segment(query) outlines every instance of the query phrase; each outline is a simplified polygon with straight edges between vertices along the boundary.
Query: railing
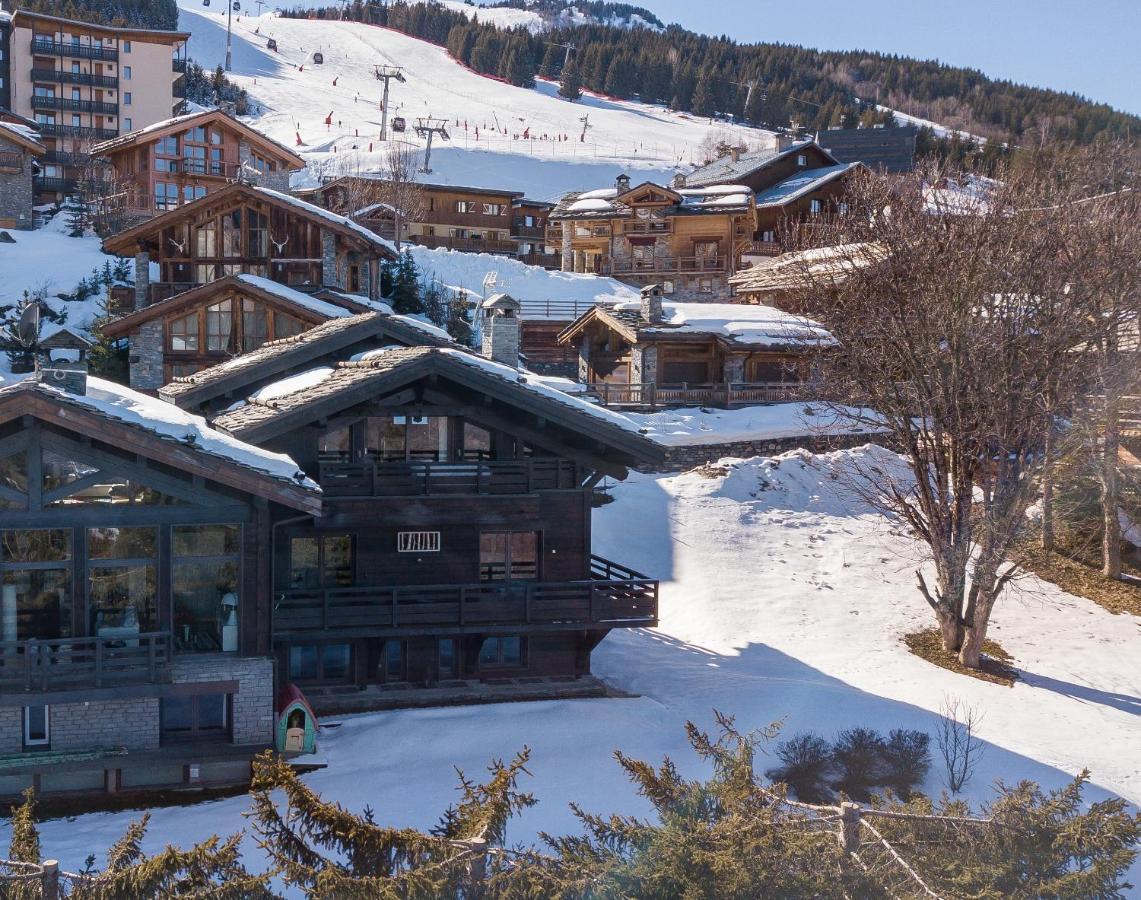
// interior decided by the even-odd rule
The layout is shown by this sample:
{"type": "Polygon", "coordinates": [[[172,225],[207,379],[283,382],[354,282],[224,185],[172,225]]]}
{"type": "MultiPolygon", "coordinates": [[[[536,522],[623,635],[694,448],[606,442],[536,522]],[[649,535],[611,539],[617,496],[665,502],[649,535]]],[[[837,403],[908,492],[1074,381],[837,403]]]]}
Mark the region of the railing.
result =
{"type": "Polygon", "coordinates": [[[40,160],[45,164],[55,164],[76,167],[82,167],[87,165],[91,159],[90,155],[82,153],[77,153],[54,150],[49,150],[40,160]]]}
{"type": "Polygon", "coordinates": [[[541,226],[527,226],[520,224],[513,224],[511,231],[512,236],[518,238],[543,239],[545,236],[545,228],[541,226]]]}
{"type": "Polygon", "coordinates": [[[488,239],[477,239],[428,235],[410,235],[407,240],[431,249],[444,248],[468,252],[507,253],[515,254],[516,246],[513,241],[508,241],[488,239]]]}
{"type": "Polygon", "coordinates": [[[236,177],[240,168],[238,163],[215,160],[210,160],[191,158],[183,158],[176,161],[170,161],[176,163],[174,169],[185,174],[196,175],[207,175],[219,177],[236,177]]]}
{"type": "Polygon", "coordinates": [[[180,58],[172,58],[172,72],[186,73],[187,63],[186,59],[180,58]]]}
{"type": "Polygon", "coordinates": [[[516,259],[525,264],[538,266],[548,269],[561,269],[561,255],[557,253],[528,253],[526,254],[517,254],[516,259]]]}
{"type": "Polygon", "coordinates": [[[47,82],[83,85],[112,88],[118,88],[118,79],[113,76],[93,75],[88,73],[74,72],[65,70],[47,69],[37,69],[33,68],[31,75],[33,82],[47,82]]]}
{"type": "Polygon", "coordinates": [[[574,462],[558,458],[540,458],[518,461],[482,461],[460,462],[405,461],[320,462],[318,480],[326,497],[358,496],[363,497],[474,494],[521,494],[544,490],[574,489],[579,487],[574,462]]]}
{"type": "Polygon", "coordinates": [[[99,47],[66,42],[59,42],[37,38],[33,38],[31,44],[32,54],[44,54],[100,60],[117,60],[120,52],[115,48],[99,47]]]}
{"type": "Polygon", "coordinates": [[[47,109],[55,109],[79,112],[98,113],[115,115],[119,112],[117,104],[98,101],[75,99],[71,98],[41,95],[33,95],[31,99],[32,108],[47,109]]]}
{"type": "Polygon", "coordinates": [[[638,220],[625,220],[621,222],[622,233],[655,234],[665,234],[671,232],[672,226],[670,221],[658,221],[638,220]]]}
{"type": "Polygon", "coordinates": [[[680,257],[671,256],[642,259],[631,257],[612,258],[602,261],[600,268],[601,274],[625,274],[648,273],[676,274],[687,273],[705,273],[718,274],[727,272],[729,267],[727,258],[721,256],[712,258],[698,256],[680,257]]]}
{"type": "Polygon", "coordinates": [[[53,137],[74,137],[100,139],[109,139],[118,136],[119,132],[115,129],[98,128],[92,127],[43,123],[36,125],[42,136],[53,137]]]}
{"type": "Polygon", "coordinates": [[[286,591],[278,595],[274,611],[275,636],[335,629],[351,629],[353,634],[413,633],[426,629],[479,630],[491,628],[539,629],[601,627],[639,627],[657,625],[659,582],[603,558],[591,556],[591,579],[567,582],[496,582],[450,585],[357,587],[286,591]]]}
{"type": "Polygon", "coordinates": [[[73,178],[42,176],[34,176],[33,181],[33,186],[35,190],[60,192],[61,191],[74,191],[77,186],[77,180],[73,178]]]}
{"type": "Polygon", "coordinates": [[[147,632],[125,636],[46,639],[0,642],[0,691],[46,691],[130,684],[156,683],[169,680],[172,646],[170,633],[147,632]]]}
{"type": "Polygon", "coordinates": [[[588,392],[602,405],[611,407],[652,408],[667,406],[716,406],[729,407],[743,405],[790,402],[805,398],[805,385],[797,383],[757,383],[736,382],[703,384],[675,383],[656,384],[652,383],[619,384],[593,383],[587,385],[588,392]]]}
{"type": "Polygon", "coordinates": [[[526,299],[523,303],[523,316],[524,328],[528,319],[540,319],[572,321],[598,304],[596,300],[576,299],[552,299],[548,298],[541,300],[526,299]]]}
{"type": "Polygon", "coordinates": [[[611,229],[609,224],[605,225],[589,226],[575,226],[572,234],[576,237],[588,238],[591,237],[609,237],[611,233],[611,229]]]}
{"type": "Polygon", "coordinates": [[[782,245],[776,241],[754,241],[745,249],[744,254],[748,255],[763,256],[779,256],[782,252],[782,245]]]}

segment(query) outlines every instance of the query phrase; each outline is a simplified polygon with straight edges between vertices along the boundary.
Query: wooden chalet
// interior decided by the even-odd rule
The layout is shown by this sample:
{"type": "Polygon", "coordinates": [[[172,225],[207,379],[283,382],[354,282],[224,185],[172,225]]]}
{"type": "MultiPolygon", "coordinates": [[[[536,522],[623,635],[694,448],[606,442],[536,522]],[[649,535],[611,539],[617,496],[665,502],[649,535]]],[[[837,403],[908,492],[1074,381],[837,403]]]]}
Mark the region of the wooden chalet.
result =
{"type": "Polygon", "coordinates": [[[271,547],[274,521],[321,514],[321,491],[287,458],[241,442],[210,428],[205,420],[116,384],[45,364],[39,375],[0,386],[0,601],[3,611],[0,645],[0,747],[4,757],[0,794],[11,798],[29,786],[46,796],[233,784],[248,781],[250,757],[273,744],[274,665],[272,655],[271,547]]]}
{"type": "Polygon", "coordinates": [[[48,151],[34,126],[0,120],[0,228],[29,230],[35,227],[33,179],[40,161],[48,151]]]}
{"type": "MultiPolygon", "coordinates": [[[[653,625],[657,619],[657,582],[619,564],[591,555],[591,491],[603,474],[621,478],[629,465],[661,459],[658,447],[608,411],[547,387],[520,370],[449,347],[395,347],[380,333],[378,317],[360,316],[355,324],[343,318],[165,387],[162,396],[186,407],[220,411],[212,425],[239,440],[291,455],[321,486],[325,503],[319,516],[289,516],[274,529],[273,638],[281,681],[302,687],[317,711],[427,703],[477,695],[481,685],[514,691],[514,696],[543,696],[545,691],[580,691],[589,684],[590,652],[611,628],[653,625]]],[[[507,317],[491,320],[510,329],[519,320],[507,317]]]]}
{"type": "Polygon", "coordinates": [[[814,221],[825,215],[846,212],[842,199],[848,179],[862,166],[857,162],[842,162],[814,141],[795,141],[786,135],[777,135],[771,148],[755,152],[741,153],[737,150],[678,179],[686,187],[709,188],[721,185],[745,185],[755,193],[756,219],[752,243],[747,256],[775,256],[784,250],[793,230],[811,228],[814,221]]]}
{"type": "Polygon", "coordinates": [[[775,257],[763,258],[730,278],[730,284],[739,302],[774,307],[786,312],[803,315],[819,314],[804,307],[801,295],[808,285],[826,282],[838,286],[858,270],[877,264],[885,258],[886,248],[875,242],[834,246],[790,252],[775,257]]]}
{"type": "MultiPolygon", "coordinates": [[[[242,274],[229,276],[183,292],[111,321],[104,328],[104,334],[112,340],[129,340],[130,385],[139,390],[155,390],[168,382],[260,348],[264,344],[297,335],[327,321],[373,310],[390,313],[387,305],[368,302],[366,298],[325,289],[312,295],[262,277],[242,274]]],[[[438,331],[413,318],[385,315],[381,318],[394,322],[387,331],[406,335],[404,344],[439,343],[438,331]]]]}
{"type": "Polygon", "coordinates": [[[239,178],[279,191],[288,192],[290,173],[304,168],[304,160],[295,152],[222,110],[205,110],[167,119],[98,144],[91,148],[91,156],[104,162],[110,167],[111,197],[107,202],[133,219],[146,219],[207,195],[239,178]]]}
{"type": "Polygon", "coordinates": [[[135,308],[139,308],[181,292],[231,275],[248,274],[310,292],[325,288],[362,294],[373,301],[380,297],[380,260],[396,258],[391,244],[355,222],[287,194],[239,181],[103,240],[105,252],[135,257],[135,308]],[[159,281],[150,281],[150,264],[159,265],[159,281]]]}
{"type": "Polygon", "coordinates": [[[516,243],[516,258],[527,264],[538,265],[547,268],[561,268],[561,259],[557,248],[546,244],[546,234],[548,219],[555,206],[553,203],[522,198],[514,201],[512,205],[513,218],[510,236],[516,243]]]}
{"type": "Polygon", "coordinates": [[[727,277],[739,269],[742,252],[750,247],[756,222],[756,207],[752,189],[743,185],[717,185],[693,188],[671,188],[647,182],[632,187],[628,176],[619,176],[614,187],[567,194],[549,215],[547,243],[560,247],[563,270],[610,275],[638,286],[659,282],[667,295],[698,299],[725,290],[727,277]]]}
{"type": "Polygon", "coordinates": [[[786,401],[800,396],[812,373],[814,355],[831,343],[831,335],[815,322],[766,306],[717,303],[689,303],[664,300],[657,285],[643,288],[641,303],[620,303],[613,307],[595,306],[559,334],[559,342],[579,348],[579,380],[605,406],[653,407],[668,405],[742,405],[786,401]]]}

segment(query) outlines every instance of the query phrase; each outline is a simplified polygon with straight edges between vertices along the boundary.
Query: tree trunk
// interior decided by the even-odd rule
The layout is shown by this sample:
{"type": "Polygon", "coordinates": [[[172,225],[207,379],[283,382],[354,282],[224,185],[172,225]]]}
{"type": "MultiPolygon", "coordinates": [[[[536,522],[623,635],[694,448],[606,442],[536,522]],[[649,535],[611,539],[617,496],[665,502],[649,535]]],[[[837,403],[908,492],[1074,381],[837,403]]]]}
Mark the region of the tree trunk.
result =
{"type": "Polygon", "coordinates": [[[963,642],[964,632],[962,624],[955,615],[939,613],[938,618],[943,647],[946,652],[952,654],[958,653],[963,642]]]}
{"type": "Polygon", "coordinates": [[[1054,448],[1055,438],[1052,422],[1045,435],[1044,455],[1042,477],[1042,509],[1041,532],[1041,547],[1043,551],[1052,552],[1054,548],[1053,499],[1054,487],[1054,448]]]}
{"type": "Polygon", "coordinates": [[[972,626],[965,628],[962,644],[959,653],[959,660],[966,668],[978,669],[981,662],[982,645],[985,639],[986,625],[978,626],[972,626]]]}
{"type": "Polygon", "coordinates": [[[1103,524],[1103,574],[1108,578],[1119,580],[1122,573],[1121,550],[1121,529],[1118,514],[1120,489],[1118,479],[1118,459],[1120,443],[1120,400],[1113,386],[1107,385],[1101,464],[1101,501],[1103,524]]]}

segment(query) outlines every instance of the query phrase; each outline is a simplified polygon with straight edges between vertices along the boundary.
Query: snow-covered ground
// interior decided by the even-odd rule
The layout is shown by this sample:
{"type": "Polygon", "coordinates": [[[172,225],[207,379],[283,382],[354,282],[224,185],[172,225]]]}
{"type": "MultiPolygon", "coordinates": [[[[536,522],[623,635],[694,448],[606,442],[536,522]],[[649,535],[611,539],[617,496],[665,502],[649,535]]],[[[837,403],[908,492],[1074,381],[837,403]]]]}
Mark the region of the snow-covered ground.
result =
{"type": "Polygon", "coordinates": [[[820,436],[860,433],[874,434],[874,429],[857,424],[857,415],[848,418],[818,404],[783,403],[732,409],[698,408],[676,408],[647,413],[633,412],[624,413],[651,439],[668,446],[685,446],[719,444],[742,441],[759,441],[809,435],[820,436]]]}
{"type": "MultiPolygon", "coordinates": [[[[416,117],[431,116],[446,119],[451,141],[434,140],[429,181],[520,190],[535,199],[555,199],[569,191],[611,182],[620,171],[638,170],[637,179],[669,180],[675,170],[697,163],[697,149],[711,131],[730,132],[748,145],[764,140],[769,132],[704,120],[656,106],[586,94],[577,104],[557,97],[557,84],[540,80],[534,89],[521,89],[475,73],[450,58],[445,49],[393,31],[359,23],[279,18],[270,11],[256,17],[245,11],[233,20],[233,80],[247,89],[261,109],[251,123],[275,138],[295,147],[315,167],[296,183],[311,183],[318,169],[329,173],[383,170],[383,150],[379,137],[382,86],[373,73],[376,65],[402,66],[408,82],[392,84],[390,117],[403,116],[410,127],[400,138],[424,147],[411,128],[416,117]],[[323,65],[312,63],[313,52],[323,53],[323,65]],[[266,49],[270,37],[277,41],[277,53],[266,49]],[[583,117],[590,117],[583,141],[583,117]]],[[[225,4],[205,9],[198,0],[180,0],[180,28],[192,32],[188,55],[211,70],[225,59],[225,4]]]]}
{"type": "MultiPolygon", "coordinates": [[[[1031,577],[1019,582],[998,605],[991,633],[1013,654],[1022,678],[1009,688],[950,673],[909,654],[900,636],[930,624],[930,613],[914,587],[915,543],[898,529],[845,493],[832,468],[871,454],[885,467],[899,464],[891,455],[874,447],[819,456],[796,452],[779,458],[723,461],[724,474],[637,475],[614,489],[615,501],[595,512],[595,551],[662,579],[661,626],[655,629],[613,632],[594,653],[595,673],[636,698],[547,702],[400,711],[351,717],[321,732],[319,751],[329,767],[305,777],[321,793],[358,811],[369,804],[383,823],[427,827],[456,796],[453,764],[477,774],[491,757],[507,757],[526,743],[533,752],[528,783],[541,802],[510,826],[509,840],[530,841],[540,829],[558,833],[575,829],[568,800],[594,811],[647,812],[610,755],[615,748],[654,761],[669,753],[687,774],[698,771],[682,731],[686,719],[710,727],[713,708],[736,715],[745,729],[784,719],[786,734],[809,729],[827,736],[854,725],[932,729],[943,699],[950,694],[980,708],[986,752],[967,793],[973,800],[988,796],[993,779],[1032,779],[1054,787],[1087,765],[1093,772],[1092,798],[1110,791],[1141,802],[1141,764],[1138,759],[1141,671],[1136,663],[1141,619],[1111,613],[1031,577]]],[[[243,828],[247,798],[237,798],[154,812],[147,849],[243,828]]],[[[116,812],[47,823],[42,828],[45,849],[71,869],[119,835],[133,814],[116,812]]],[[[939,768],[934,765],[925,788],[941,791],[939,768]]],[[[256,865],[256,849],[246,841],[250,862],[256,865]]]]}

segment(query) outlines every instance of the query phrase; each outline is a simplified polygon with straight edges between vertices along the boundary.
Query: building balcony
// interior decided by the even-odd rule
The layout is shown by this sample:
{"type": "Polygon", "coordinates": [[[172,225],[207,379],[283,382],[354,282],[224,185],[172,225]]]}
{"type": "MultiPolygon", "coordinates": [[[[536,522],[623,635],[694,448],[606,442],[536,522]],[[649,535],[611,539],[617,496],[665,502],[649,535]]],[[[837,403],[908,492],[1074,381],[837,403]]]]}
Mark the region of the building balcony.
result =
{"type": "Polygon", "coordinates": [[[546,269],[554,269],[556,270],[561,268],[561,255],[557,253],[527,253],[525,254],[517,254],[516,259],[528,265],[540,266],[546,269]]]}
{"type": "Polygon", "coordinates": [[[70,192],[75,190],[77,186],[77,180],[73,178],[45,176],[35,176],[33,179],[33,187],[35,191],[50,192],[70,192]]]}
{"type": "Polygon", "coordinates": [[[53,164],[74,167],[84,167],[92,160],[89,154],[50,150],[41,158],[41,162],[45,164],[53,164]]]}
{"type": "Polygon", "coordinates": [[[749,243],[748,247],[744,250],[745,255],[772,257],[779,256],[782,252],[782,244],[778,241],[754,241],[749,243]]]}
{"type": "Polygon", "coordinates": [[[118,49],[98,46],[83,45],[72,42],[60,42],[39,38],[33,38],[31,42],[31,49],[33,54],[40,54],[87,59],[116,61],[120,55],[118,49]]]}
{"type": "Polygon", "coordinates": [[[652,409],[675,406],[707,406],[728,408],[738,406],[790,402],[806,399],[806,386],[800,383],[774,382],[741,382],[696,384],[684,383],[641,383],[627,384],[591,383],[586,386],[589,394],[602,406],[635,409],[652,409]]]}
{"type": "Polygon", "coordinates": [[[626,220],[621,222],[621,232],[627,234],[669,234],[672,230],[672,224],[670,220],[659,221],[634,219],[632,220],[626,220]]]}
{"type": "Polygon", "coordinates": [[[172,58],[172,71],[176,73],[185,73],[187,66],[187,60],[183,58],[172,58]]]}
{"type": "Polygon", "coordinates": [[[371,460],[359,462],[320,461],[318,480],[326,497],[402,497],[434,495],[524,494],[547,490],[567,490],[580,488],[579,472],[573,461],[557,458],[536,458],[518,461],[482,461],[444,462],[411,460],[401,461],[381,461],[371,460]]]}
{"type": "Polygon", "coordinates": [[[539,226],[528,226],[517,224],[512,226],[511,233],[512,237],[528,240],[544,240],[546,232],[545,227],[539,226]]]}
{"type": "Polygon", "coordinates": [[[163,632],[147,632],[122,636],[46,639],[0,642],[0,692],[42,692],[161,683],[170,680],[172,645],[171,634],[163,632]]]}
{"type": "Polygon", "coordinates": [[[716,274],[726,274],[729,270],[729,261],[724,257],[678,256],[658,257],[648,258],[626,257],[609,258],[602,261],[599,270],[599,274],[620,275],[636,275],[647,274],[651,275],[716,274]]]}
{"type": "Polygon", "coordinates": [[[117,129],[98,128],[94,127],[42,123],[37,126],[42,136],[47,137],[68,137],[104,140],[116,137],[119,133],[117,129]]]}
{"type": "Polygon", "coordinates": [[[48,109],[116,115],[118,114],[118,104],[53,96],[33,95],[31,99],[31,104],[34,109],[48,109]]]}
{"type": "Polygon", "coordinates": [[[516,244],[512,241],[436,236],[432,235],[410,235],[408,240],[419,245],[432,249],[443,248],[468,252],[479,252],[505,254],[514,254],[516,250],[516,244]]]}
{"type": "Polygon", "coordinates": [[[48,69],[33,69],[31,75],[33,82],[42,82],[84,85],[116,89],[118,85],[118,78],[111,76],[102,76],[64,70],[48,69]]]}
{"type": "Polygon", "coordinates": [[[226,178],[233,178],[238,175],[240,167],[238,163],[221,160],[210,160],[191,158],[183,158],[176,161],[172,171],[182,174],[226,178]]]}
{"type": "Polygon", "coordinates": [[[655,626],[658,620],[658,582],[603,558],[591,556],[591,578],[567,582],[487,582],[468,584],[355,587],[286,591],[279,594],[274,606],[274,639],[344,636],[361,637],[471,633],[478,634],[655,626]]]}

